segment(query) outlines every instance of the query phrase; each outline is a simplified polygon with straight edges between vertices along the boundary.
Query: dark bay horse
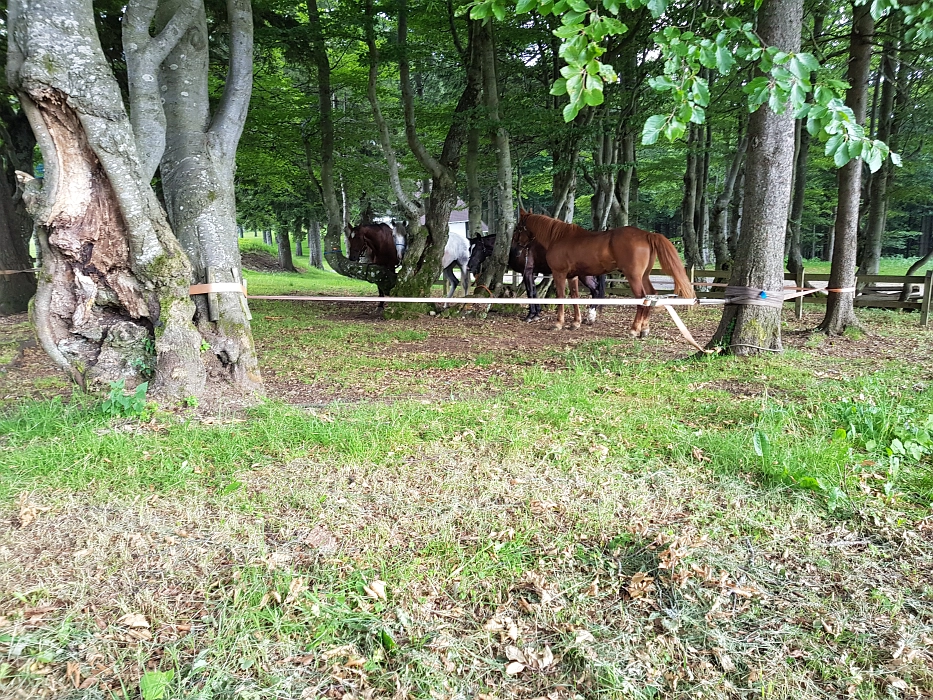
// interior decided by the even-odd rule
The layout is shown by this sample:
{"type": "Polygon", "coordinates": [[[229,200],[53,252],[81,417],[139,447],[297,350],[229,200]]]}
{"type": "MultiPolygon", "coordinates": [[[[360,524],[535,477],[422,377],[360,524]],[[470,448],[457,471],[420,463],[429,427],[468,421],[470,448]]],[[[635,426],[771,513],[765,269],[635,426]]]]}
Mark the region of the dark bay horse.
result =
{"type": "Polygon", "coordinates": [[[357,226],[347,228],[348,250],[348,259],[353,262],[360,262],[365,253],[368,260],[363,261],[380,266],[396,268],[400,261],[392,227],[384,223],[376,223],[372,224],[361,224],[357,226]]]}
{"type": "MultiPolygon", "coordinates": [[[[665,273],[674,279],[675,293],[684,298],[695,298],[695,293],[676,249],[670,241],[662,235],[627,226],[602,232],[592,232],[578,226],[544,216],[521,211],[513,240],[520,247],[528,249],[537,242],[544,250],[547,263],[551,269],[558,298],[564,298],[564,285],[567,278],[575,276],[600,275],[617,270],[621,271],[629,282],[634,296],[640,298],[656,293],[649,276],[656,257],[665,273]]],[[[649,319],[653,306],[638,306],[630,332],[633,337],[647,337],[649,330],[649,319]]],[[[562,329],[564,322],[564,306],[558,306],[558,317],[554,329],[562,329]]],[[[575,306],[573,328],[579,328],[581,318],[579,306],[575,306]]],[[[571,294],[576,299],[578,294],[572,285],[571,294]]]]}
{"type": "MultiPolygon", "coordinates": [[[[533,243],[528,249],[515,246],[514,239],[509,251],[508,269],[523,274],[523,282],[529,299],[537,299],[537,291],[534,281],[537,274],[551,275],[551,270],[546,261],[544,248],[533,243]]],[[[478,274],[482,263],[492,255],[497,234],[492,234],[472,240],[468,268],[474,275],[478,274]]],[[[594,298],[605,298],[605,274],[598,277],[587,276],[583,278],[583,282],[594,298]]],[[[542,309],[540,305],[531,304],[525,322],[540,321],[542,309]]],[[[591,306],[588,313],[588,323],[595,322],[597,306],[591,306]]]]}

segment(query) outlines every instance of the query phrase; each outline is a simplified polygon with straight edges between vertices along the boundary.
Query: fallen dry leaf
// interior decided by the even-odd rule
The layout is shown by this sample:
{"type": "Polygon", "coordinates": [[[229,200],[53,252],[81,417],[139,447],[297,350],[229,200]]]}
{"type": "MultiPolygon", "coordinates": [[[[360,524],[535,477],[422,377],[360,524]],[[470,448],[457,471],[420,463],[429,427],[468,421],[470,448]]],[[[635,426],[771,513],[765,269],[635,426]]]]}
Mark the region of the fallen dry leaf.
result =
{"type": "Polygon", "coordinates": [[[117,624],[136,629],[148,629],[150,624],[144,615],[140,613],[129,613],[121,617],[117,622],[117,624]]]}
{"type": "Polygon", "coordinates": [[[387,601],[386,586],[385,582],[378,580],[374,580],[365,585],[364,586],[364,590],[369,597],[383,601],[387,601]]]}
{"type": "Polygon", "coordinates": [[[522,672],[526,668],[521,662],[513,661],[506,666],[505,673],[508,675],[516,675],[522,672]]]}

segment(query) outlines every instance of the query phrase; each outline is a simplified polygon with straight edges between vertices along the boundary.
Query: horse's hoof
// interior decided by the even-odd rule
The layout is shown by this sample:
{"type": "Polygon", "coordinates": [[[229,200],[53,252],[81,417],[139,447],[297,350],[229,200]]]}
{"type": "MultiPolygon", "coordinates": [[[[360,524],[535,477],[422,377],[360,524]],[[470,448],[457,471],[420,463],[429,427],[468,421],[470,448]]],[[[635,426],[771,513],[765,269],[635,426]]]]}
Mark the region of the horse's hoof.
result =
{"type": "Polygon", "coordinates": [[[542,320],[540,316],[538,315],[528,315],[524,320],[524,322],[529,323],[536,323],[541,321],[542,320]]]}
{"type": "Polygon", "coordinates": [[[554,324],[551,328],[551,330],[558,331],[562,330],[564,325],[560,324],[554,324]]]}
{"type": "Polygon", "coordinates": [[[596,309],[589,309],[587,312],[586,321],[587,325],[592,325],[595,323],[597,315],[596,309]]]}
{"type": "Polygon", "coordinates": [[[573,322],[570,326],[571,331],[572,330],[577,330],[581,327],[581,323],[577,322],[573,322]]]}
{"type": "Polygon", "coordinates": [[[630,329],[629,334],[632,338],[638,338],[639,336],[639,332],[634,329],[630,329]]]}
{"type": "Polygon", "coordinates": [[[642,329],[639,335],[640,338],[647,338],[649,335],[649,330],[647,327],[642,329]]]}

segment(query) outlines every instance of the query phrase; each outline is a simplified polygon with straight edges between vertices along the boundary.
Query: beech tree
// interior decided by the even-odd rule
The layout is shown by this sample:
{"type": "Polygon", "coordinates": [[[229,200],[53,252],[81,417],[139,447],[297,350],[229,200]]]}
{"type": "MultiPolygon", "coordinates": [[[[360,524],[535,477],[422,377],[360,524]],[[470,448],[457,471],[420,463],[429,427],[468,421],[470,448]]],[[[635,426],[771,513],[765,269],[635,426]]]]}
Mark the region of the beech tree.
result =
{"type": "Polygon", "coordinates": [[[46,168],[43,183],[23,173],[24,200],[35,221],[43,262],[32,317],[43,349],[78,383],[91,389],[124,378],[130,385],[151,378],[155,390],[164,396],[215,395],[231,389],[252,390],[261,385],[244,300],[239,293],[216,293],[215,318],[209,318],[207,299],[191,300],[189,285],[209,281],[199,274],[208,268],[216,270],[215,282],[234,281],[240,275],[233,204],[233,154],[248,102],[251,73],[251,27],[249,3],[244,0],[230,0],[227,7],[230,30],[230,68],[223,97],[213,120],[207,115],[207,37],[201,0],[164,6],[151,37],[156,0],[134,0],[127,5],[124,37],[132,121],[98,37],[91,0],[14,0],[9,4],[7,76],[36,135],[46,168]],[[171,216],[166,216],[149,183],[156,164],[162,164],[163,184],[171,216]],[[168,218],[177,226],[185,247],[174,234],[168,218]]]}

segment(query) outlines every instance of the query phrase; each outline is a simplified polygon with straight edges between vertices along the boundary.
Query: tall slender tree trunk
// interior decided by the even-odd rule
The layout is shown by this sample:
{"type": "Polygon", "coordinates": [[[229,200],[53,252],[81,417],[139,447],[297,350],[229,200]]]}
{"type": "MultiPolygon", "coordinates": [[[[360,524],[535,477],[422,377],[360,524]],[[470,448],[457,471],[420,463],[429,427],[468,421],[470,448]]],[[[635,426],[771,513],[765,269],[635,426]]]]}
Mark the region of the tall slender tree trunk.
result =
{"type": "Polygon", "coordinates": [[[805,199],[809,151],[811,138],[803,120],[798,120],[796,126],[797,131],[795,160],[793,181],[794,185],[788,229],[789,239],[787,262],[787,269],[791,274],[796,275],[803,269],[803,261],[801,243],[802,220],[805,199]]]}
{"type": "Polygon", "coordinates": [[[309,264],[315,268],[323,270],[324,268],[321,242],[320,225],[316,219],[312,219],[309,226],[308,235],[309,264]]]}
{"type": "Polygon", "coordinates": [[[471,126],[469,132],[466,159],[466,170],[468,201],[468,238],[475,239],[482,236],[482,210],[483,206],[482,193],[479,182],[478,171],[479,149],[479,129],[475,126],[471,126]]]}
{"type": "MultiPolygon", "coordinates": [[[[886,159],[879,170],[872,175],[869,191],[869,208],[862,262],[858,274],[876,275],[879,271],[883,239],[886,223],[888,204],[888,188],[892,178],[893,164],[890,159],[886,159]]],[[[890,38],[884,43],[883,56],[879,70],[879,78],[882,82],[880,99],[877,104],[876,122],[877,126],[875,138],[891,145],[891,139],[895,118],[895,101],[897,81],[898,47],[894,38],[890,38]]],[[[897,38],[899,12],[892,17],[892,35],[897,38]]]]}
{"type": "Polygon", "coordinates": [[[711,236],[717,269],[730,269],[732,258],[730,251],[728,237],[729,225],[728,216],[733,197],[737,178],[744,160],[748,141],[746,135],[738,134],[738,142],[731,163],[724,180],[722,190],[715,200],[710,216],[711,236]]]}
{"type": "Polygon", "coordinates": [[[697,125],[690,124],[688,128],[686,163],[684,179],[684,193],[681,206],[681,229],[684,248],[685,262],[688,267],[702,267],[702,260],[699,253],[695,217],[697,205],[698,183],[698,159],[697,155],[698,131],[697,125]]]}
{"type": "Polygon", "coordinates": [[[43,183],[24,174],[24,200],[36,223],[43,263],[33,309],[33,321],[41,346],[77,383],[89,388],[104,388],[120,378],[132,385],[152,376],[153,389],[165,396],[200,395],[205,389],[206,372],[200,356],[201,337],[191,323],[194,307],[188,293],[192,267],[176,241],[151,186],[141,171],[134,135],[117,82],[101,50],[91,0],[15,0],[9,4],[9,44],[7,74],[36,135],[46,168],[43,183]]]}
{"type": "MultiPolygon", "coordinates": [[[[320,135],[321,141],[320,164],[320,182],[323,200],[327,216],[327,223],[323,244],[324,250],[323,254],[334,271],[344,275],[376,284],[381,296],[388,295],[398,279],[393,268],[351,262],[342,252],[342,240],[344,235],[346,198],[343,192],[342,202],[337,196],[337,185],[335,173],[333,99],[331,84],[331,70],[317,0],[308,0],[309,30],[311,49],[318,75],[318,104],[320,115],[320,135]]],[[[310,142],[305,136],[306,155],[309,166],[313,160],[310,142]]]]}
{"type": "MultiPolygon", "coordinates": [[[[829,292],[826,314],[820,326],[821,330],[831,335],[840,335],[850,326],[859,327],[854,311],[856,259],[858,243],[858,225],[861,190],[862,160],[853,159],[840,169],[838,175],[839,190],[829,289],[849,289],[850,291],[829,292]]],[[[850,38],[849,65],[847,72],[847,80],[850,86],[846,95],[846,105],[852,109],[857,123],[861,125],[865,123],[867,99],[867,89],[874,31],[874,24],[869,5],[856,5],[850,38]]]]}
{"type": "Polygon", "coordinates": [[[620,210],[620,216],[616,226],[630,226],[631,213],[632,185],[636,169],[635,132],[626,126],[621,141],[620,164],[621,168],[616,185],[616,193],[620,210]]]}
{"type": "MultiPolygon", "coordinates": [[[[491,18],[480,31],[486,34],[480,44],[484,100],[492,131],[491,136],[494,143],[497,167],[496,198],[499,210],[498,230],[508,232],[513,230],[515,225],[515,212],[513,203],[512,166],[509,134],[500,118],[498,86],[496,70],[495,37],[491,18]]],[[[511,237],[506,235],[496,237],[491,261],[486,264],[477,282],[491,289],[496,293],[502,284],[503,275],[507,269],[511,237]]]]}
{"type": "MultiPolygon", "coordinates": [[[[748,355],[781,350],[781,299],[783,295],[783,263],[784,239],[790,196],[793,159],[794,121],[791,114],[777,115],[764,105],[750,117],[748,135],[749,139],[742,230],[727,297],[734,300],[725,306],[722,318],[710,345],[738,355],[748,355]],[[767,299],[760,298],[762,290],[767,299]]],[[[799,51],[804,0],[764,0],[760,8],[758,32],[764,43],[790,53],[799,51]]]]}

